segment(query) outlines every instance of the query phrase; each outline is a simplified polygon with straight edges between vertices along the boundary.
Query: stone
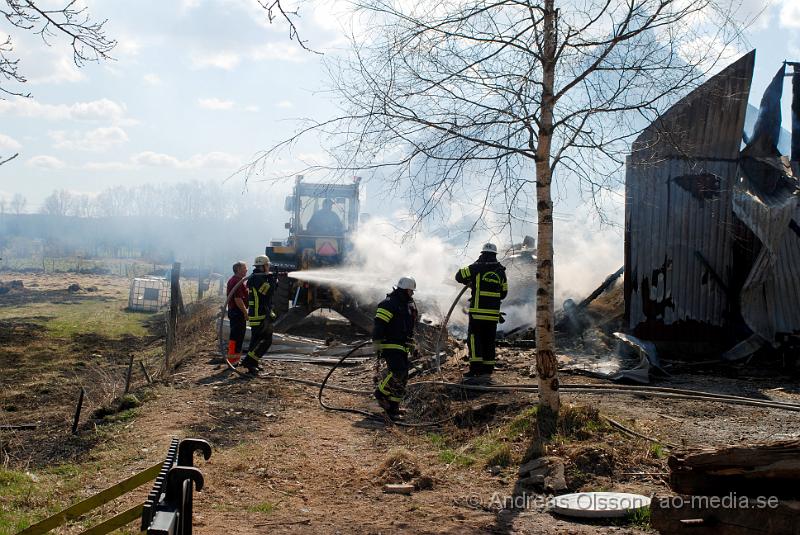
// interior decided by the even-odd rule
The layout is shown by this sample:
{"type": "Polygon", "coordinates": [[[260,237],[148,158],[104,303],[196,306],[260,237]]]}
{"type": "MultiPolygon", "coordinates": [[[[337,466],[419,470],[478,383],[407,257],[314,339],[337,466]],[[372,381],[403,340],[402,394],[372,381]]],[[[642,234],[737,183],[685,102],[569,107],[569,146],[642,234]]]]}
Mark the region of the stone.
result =
{"type": "Polygon", "coordinates": [[[520,479],[517,481],[517,485],[524,488],[540,488],[544,483],[544,476],[540,475],[534,475],[536,476],[531,476],[520,479]]]}
{"type": "Polygon", "coordinates": [[[531,460],[522,465],[519,469],[519,475],[523,476],[548,465],[554,463],[562,463],[561,459],[557,457],[546,457],[540,457],[531,460]]]}
{"type": "Polygon", "coordinates": [[[555,493],[563,491],[567,489],[567,486],[565,478],[565,469],[563,463],[559,462],[551,465],[549,474],[544,477],[544,490],[549,493],[555,493]]]}
{"type": "Polygon", "coordinates": [[[531,488],[541,488],[543,491],[552,493],[562,491],[567,488],[565,477],[565,469],[563,461],[557,457],[542,457],[532,460],[522,465],[519,470],[520,479],[517,481],[520,486],[531,488]]]}

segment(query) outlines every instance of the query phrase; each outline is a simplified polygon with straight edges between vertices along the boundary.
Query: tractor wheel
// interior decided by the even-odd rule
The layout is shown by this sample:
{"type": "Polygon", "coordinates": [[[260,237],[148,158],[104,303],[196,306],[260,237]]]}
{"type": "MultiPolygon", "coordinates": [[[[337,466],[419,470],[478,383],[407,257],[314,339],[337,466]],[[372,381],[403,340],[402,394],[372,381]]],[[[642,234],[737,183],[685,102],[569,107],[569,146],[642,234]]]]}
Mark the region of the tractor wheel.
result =
{"type": "Polygon", "coordinates": [[[278,275],[278,286],[273,301],[273,310],[278,318],[279,318],[286,314],[289,309],[289,300],[291,293],[292,280],[287,275],[278,275]]]}

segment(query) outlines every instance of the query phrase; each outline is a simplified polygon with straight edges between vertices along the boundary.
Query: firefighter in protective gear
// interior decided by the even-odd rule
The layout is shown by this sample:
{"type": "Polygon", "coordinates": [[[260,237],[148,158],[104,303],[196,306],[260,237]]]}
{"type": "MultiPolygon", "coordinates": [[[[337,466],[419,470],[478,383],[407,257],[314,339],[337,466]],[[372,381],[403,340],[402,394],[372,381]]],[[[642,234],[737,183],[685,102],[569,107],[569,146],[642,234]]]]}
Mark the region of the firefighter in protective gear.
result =
{"type": "Polygon", "coordinates": [[[468,312],[469,318],[467,340],[469,371],[465,376],[470,377],[484,376],[492,373],[495,365],[495,348],[496,328],[498,321],[502,321],[500,311],[501,302],[507,295],[508,285],[504,266],[497,261],[497,247],[492,243],[486,243],[482,248],[480,255],[476,262],[459,270],[455,276],[456,281],[471,288],[468,312]]]}
{"type": "Polygon", "coordinates": [[[409,367],[409,356],[413,349],[413,335],[418,316],[416,305],[413,299],[416,283],[412,277],[402,277],[395,288],[377,307],[374,321],[373,340],[378,356],[386,361],[387,368],[377,385],[374,396],[390,418],[400,417],[400,404],[405,393],[409,367]]]}
{"type": "Polygon", "coordinates": [[[266,255],[260,255],[255,258],[253,272],[248,281],[249,296],[248,305],[248,323],[251,328],[251,338],[247,354],[241,361],[242,365],[248,368],[249,372],[256,373],[260,370],[258,359],[266,353],[272,343],[274,314],[272,310],[272,301],[277,285],[277,277],[269,272],[270,260],[266,255]]]}

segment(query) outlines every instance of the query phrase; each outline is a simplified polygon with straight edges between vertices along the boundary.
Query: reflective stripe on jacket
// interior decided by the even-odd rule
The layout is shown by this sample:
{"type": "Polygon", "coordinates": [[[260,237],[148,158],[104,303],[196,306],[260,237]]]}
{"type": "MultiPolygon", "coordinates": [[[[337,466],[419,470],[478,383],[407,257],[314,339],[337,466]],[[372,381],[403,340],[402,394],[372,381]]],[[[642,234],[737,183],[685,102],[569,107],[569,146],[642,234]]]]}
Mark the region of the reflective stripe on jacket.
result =
{"type": "Polygon", "coordinates": [[[508,285],[504,266],[491,257],[482,254],[478,261],[468,266],[463,267],[455,274],[455,280],[470,287],[472,292],[470,298],[468,312],[471,319],[495,322],[499,321],[501,301],[508,295],[508,285]]]}
{"type": "Polygon", "coordinates": [[[272,274],[264,272],[254,272],[250,277],[248,283],[249,295],[248,306],[249,322],[251,326],[260,325],[265,318],[269,317],[272,309],[272,300],[277,284],[277,278],[272,274]]]}
{"type": "Polygon", "coordinates": [[[372,338],[379,343],[379,349],[394,349],[409,352],[413,347],[413,334],[417,319],[417,310],[414,300],[403,289],[395,289],[377,306],[374,322],[373,334],[372,338]]]}

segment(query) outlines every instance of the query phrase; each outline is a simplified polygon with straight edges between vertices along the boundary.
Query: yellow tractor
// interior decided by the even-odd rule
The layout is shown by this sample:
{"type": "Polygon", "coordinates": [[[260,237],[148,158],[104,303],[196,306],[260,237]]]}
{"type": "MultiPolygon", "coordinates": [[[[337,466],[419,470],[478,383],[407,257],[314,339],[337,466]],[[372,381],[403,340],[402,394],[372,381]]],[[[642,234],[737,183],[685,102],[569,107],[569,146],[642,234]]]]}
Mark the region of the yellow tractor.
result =
{"type": "Polygon", "coordinates": [[[359,308],[358,300],[346,291],[333,285],[305,282],[288,277],[289,272],[323,268],[340,265],[345,261],[352,248],[350,239],[357,229],[359,217],[359,177],[355,177],[351,184],[332,184],[303,182],[303,176],[298,176],[291,195],[286,197],[284,207],[291,215],[285,227],[290,233],[285,241],[273,241],[265,250],[271,261],[271,270],[277,273],[279,284],[273,305],[277,317],[275,325],[276,332],[285,332],[309,314],[320,308],[327,308],[338,312],[358,328],[369,333],[372,327],[372,315],[359,308]]]}

